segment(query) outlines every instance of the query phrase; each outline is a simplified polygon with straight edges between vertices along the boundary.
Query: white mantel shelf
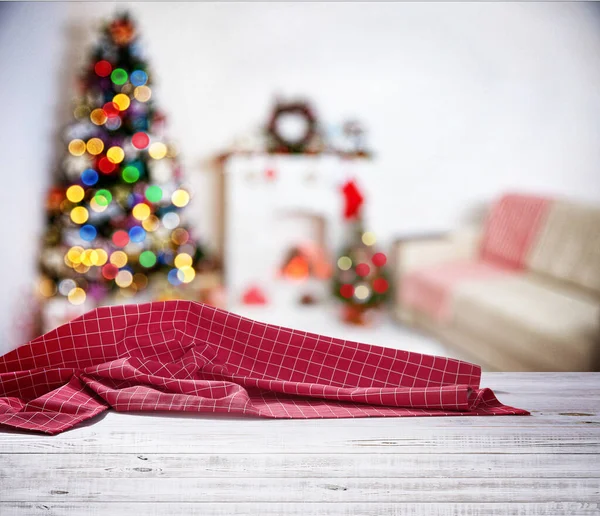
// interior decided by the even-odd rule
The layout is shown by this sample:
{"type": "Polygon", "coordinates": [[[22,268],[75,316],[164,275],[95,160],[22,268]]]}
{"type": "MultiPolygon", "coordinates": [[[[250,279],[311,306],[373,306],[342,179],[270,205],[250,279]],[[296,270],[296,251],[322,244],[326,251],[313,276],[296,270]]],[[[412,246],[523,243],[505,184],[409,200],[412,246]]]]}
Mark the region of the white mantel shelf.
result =
{"type": "Polygon", "coordinates": [[[494,388],[502,402],[532,410],[532,416],[355,419],[319,420],[269,420],[187,415],[173,416],[108,413],[84,425],[53,437],[0,430],[0,515],[7,516],[167,515],[172,516],[208,516],[255,515],[266,516],[359,515],[363,516],[422,515],[597,515],[600,511],[600,373],[486,373],[482,384],[494,388]]]}

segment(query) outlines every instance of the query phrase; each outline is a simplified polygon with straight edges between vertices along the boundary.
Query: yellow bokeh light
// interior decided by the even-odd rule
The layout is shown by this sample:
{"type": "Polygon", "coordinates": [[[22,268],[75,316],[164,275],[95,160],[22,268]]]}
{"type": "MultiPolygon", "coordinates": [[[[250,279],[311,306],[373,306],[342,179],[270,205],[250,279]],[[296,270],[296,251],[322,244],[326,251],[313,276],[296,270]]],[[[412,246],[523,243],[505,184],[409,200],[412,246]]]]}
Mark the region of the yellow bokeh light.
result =
{"type": "Polygon", "coordinates": [[[78,185],[73,185],[67,189],[66,194],[67,199],[73,203],[77,203],[81,201],[84,197],[85,193],[84,189],[78,185]]]}
{"type": "Polygon", "coordinates": [[[75,246],[68,250],[67,257],[72,264],[75,264],[80,263],[81,259],[80,257],[84,250],[81,246],[75,246]]]}
{"type": "Polygon", "coordinates": [[[365,245],[370,246],[374,245],[376,242],[376,238],[374,233],[370,232],[364,232],[362,236],[362,241],[365,245]]]}
{"type": "Polygon", "coordinates": [[[119,268],[120,268],[124,267],[127,263],[128,259],[128,257],[126,253],[122,251],[114,251],[110,256],[110,263],[114,265],[119,268]]]}
{"type": "Polygon", "coordinates": [[[150,207],[144,203],[140,203],[133,207],[132,213],[134,217],[138,220],[143,221],[147,219],[151,213],[150,207]]]}
{"type": "Polygon", "coordinates": [[[343,256],[338,259],[337,264],[340,269],[345,271],[350,269],[352,265],[352,261],[349,257],[345,256],[343,256]]]}
{"type": "Polygon", "coordinates": [[[108,206],[106,205],[102,205],[98,204],[95,197],[93,197],[90,202],[90,206],[92,210],[98,213],[100,213],[106,210],[108,206]]]}
{"type": "Polygon", "coordinates": [[[103,151],[104,147],[104,144],[102,140],[98,138],[91,138],[87,143],[87,152],[93,155],[97,155],[99,154],[103,151]]]}
{"type": "Polygon", "coordinates": [[[150,157],[157,160],[164,158],[167,152],[167,148],[165,144],[161,142],[155,142],[150,145],[148,152],[149,152],[150,157]]]}
{"type": "Polygon", "coordinates": [[[184,283],[189,283],[194,280],[195,274],[195,270],[191,267],[186,267],[177,271],[177,278],[184,283]]]}
{"type": "Polygon", "coordinates": [[[73,289],[69,292],[68,297],[69,302],[70,302],[75,305],[79,305],[84,303],[86,299],[86,295],[84,290],[78,287],[73,289]]]}
{"type": "Polygon", "coordinates": [[[117,146],[113,146],[108,149],[106,153],[106,156],[111,163],[117,164],[122,162],[124,158],[125,154],[122,148],[117,146]]]}
{"type": "Polygon", "coordinates": [[[106,122],[107,118],[107,116],[103,109],[99,108],[97,108],[92,111],[90,115],[90,120],[96,125],[102,125],[106,122]]]}
{"type": "Polygon", "coordinates": [[[126,270],[120,270],[115,278],[115,282],[118,286],[123,288],[128,287],[132,284],[133,278],[132,273],[126,270]]]}
{"type": "Polygon", "coordinates": [[[360,300],[364,300],[368,297],[370,292],[367,286],[363,285],[360,285],[355,288],[354,294],[356,298],[360,300]]]}
{"type": "Polygon", "coordinates": [[[153,215],[150,215],[149,217],[142,222],[142,225],[145,230],[149,232],[152,232],[157,230],[160,224],[160,220],[157,216],[153,215]]]}
{"type": "Polygon", "coordinates": [[[57,287],[54,281],[48,278],[43,278],[40,282],[39,286],[39,290],[43,297],[51,297],[55,295],[57,291],[57,287]]]}
{"type": "Polygon", "coordinates": [[[103,249],[100,248],[95,250],[95,254],[92,258],[96,261],[93,261],[93,265],[99,266],[103,266],[108,260],[108,256],[107,252],[103,249]]]}
{"type": "Polygon", "coordinates": [[[87,266],[91,266],[96,264],[97,258],[97,253],[95,250],[91,249],[85,249],[81,255],[81,263],[87,266]]]}
{"type": "Polygon", "coordinates": [[[77,224],[82,224],[87,221],[89,216],[88,211],[86,208],[80,206],[72,209],[70,213],[70,217],[73,222],[77,224]]]}
{"type": "Polygon", "coordinates": [[[86,144],[80,139],[74,139],[69,143],[68,148],[69,152],[73,155],[76,156],[80,156],[84,154],[86,149],[86,144]]]}
{"type": "Polygon", "coordinates": [[[113,99],[113,102],[117,105],[120,111],[123,111],[127,109],[130,105],[130,98],[126,95],[122,93],[118,93],[113,99]]]}
{"type": "Polygon", "coordinates": [[[188,267],[191,267],[193,261],[191,256],[189,254],[185,253],[180,253],[175,257],[174,262],[175,267],[179,268],[180,269],[188,267]]]}
{"type": "Polygon", "coordinates": [[[147,102],[151,97],[151,89],[147,86],[143,85],[135,88],[134,93],[134,98],[140,102],[147,102]]]}
{"type": "Polygon", "coordinates": [[[179,188],[178,190],[174,191],[171,198],[173,204],[178,207],[184,207],[189,203],[190,197],[188,192],[179,188]]]}

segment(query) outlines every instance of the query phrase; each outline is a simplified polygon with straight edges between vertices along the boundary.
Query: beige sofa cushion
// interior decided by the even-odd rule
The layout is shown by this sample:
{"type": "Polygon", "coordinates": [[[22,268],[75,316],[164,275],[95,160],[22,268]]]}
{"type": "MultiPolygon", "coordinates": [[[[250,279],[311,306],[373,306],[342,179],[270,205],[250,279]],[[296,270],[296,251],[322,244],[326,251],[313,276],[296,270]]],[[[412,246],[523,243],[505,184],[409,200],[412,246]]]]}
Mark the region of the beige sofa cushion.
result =
{"type": "Polygon", "coordinates": [[[584,288],[600,294],[600,208],[594,208],[582,205],[560,201],[556,201],[552,205],[545,221],[527,258],[527,266],[528,270],[573,283],[584,288]]]}
{"type": "Polygon", "coordinates": [[[457,286],[454,299],[454,326],[458,329],[481,337],[482,348],[493,346],[512,356],[533,370],[567,370],[578,371],[594,369],[598,351],[600,330],[600,305],[593,297],[584,295],[575,289],[557,285],[534,275],[527,274],[467,283],[457,286]]]}

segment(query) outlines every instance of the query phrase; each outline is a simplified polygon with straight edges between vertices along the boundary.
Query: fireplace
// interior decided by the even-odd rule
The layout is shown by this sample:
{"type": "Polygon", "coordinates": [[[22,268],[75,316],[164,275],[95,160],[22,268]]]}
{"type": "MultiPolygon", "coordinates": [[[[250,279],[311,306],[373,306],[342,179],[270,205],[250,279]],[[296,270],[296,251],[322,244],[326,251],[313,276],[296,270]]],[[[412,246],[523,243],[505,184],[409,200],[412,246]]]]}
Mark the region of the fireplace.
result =
{"type": "Polygon", "coordinates": [[[276,155],[262,155],[232,156],[224,163],[225,183],[224,268],[229,308],[244,302],[244,296],[251,292],[246,298],[256,299],[264,297],[266,306],[276,303],[285,304],[305,303],[328,299],[334,256],[342,242],[343,233],[341,184],[349,173],[355,174],[357,165],[334,156],[276,155]]]}

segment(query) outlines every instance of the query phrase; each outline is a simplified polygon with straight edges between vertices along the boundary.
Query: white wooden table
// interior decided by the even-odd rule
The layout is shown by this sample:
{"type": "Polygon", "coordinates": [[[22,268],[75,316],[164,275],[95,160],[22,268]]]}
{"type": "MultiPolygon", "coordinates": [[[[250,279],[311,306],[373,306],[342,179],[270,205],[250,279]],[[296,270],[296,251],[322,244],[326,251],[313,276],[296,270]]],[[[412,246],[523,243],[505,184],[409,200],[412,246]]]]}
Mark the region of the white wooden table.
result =
{"type": "Polygon", "coordinates": [[[531,514],[600,515],[600,373],[490,373],[484,375],[483,384],[493,388],[503,402],[532,410],[532,417],[466,417],[335,420],[266,420],[217,417],[131,415],[111,412],[93,422],[54,437],[6,431],[0,432],[0,515],[130,516],[160,514],[177,516],[246,515],[276,516],[341,515],[373,516],[431,514],[440,515],[531,514]]]}

